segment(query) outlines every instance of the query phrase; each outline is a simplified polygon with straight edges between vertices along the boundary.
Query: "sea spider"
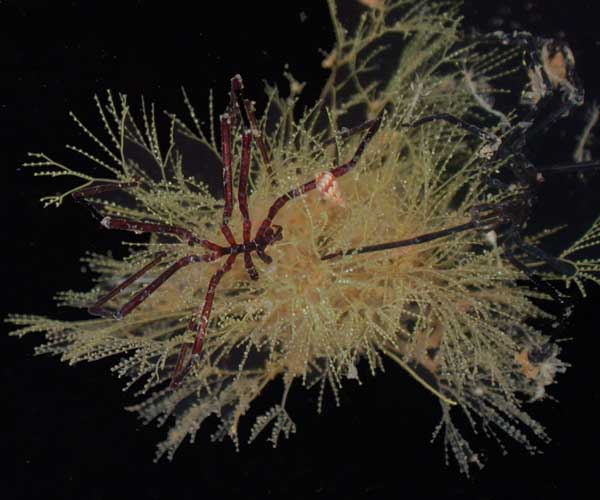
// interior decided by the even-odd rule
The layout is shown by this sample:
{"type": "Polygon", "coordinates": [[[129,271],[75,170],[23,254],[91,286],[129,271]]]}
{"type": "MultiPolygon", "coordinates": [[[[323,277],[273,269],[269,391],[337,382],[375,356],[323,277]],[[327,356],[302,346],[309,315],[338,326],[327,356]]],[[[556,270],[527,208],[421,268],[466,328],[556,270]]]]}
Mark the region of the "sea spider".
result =
{"type": "MultiPolygon", "coordinates": [[[[179,259],[165,270],[148,285],[136,294],[116,312],[110,311],[103,306],[121,291],[136,281],[157,264],[168,254],[163,251],[155,255],[153,260],[109,292],[88,309],[91,314],[122,319],[137,307],[177,271],[193,263],[209,263],[226,256],[225,264],[214,273],[209,282],[199,319],[193,316],[187,327],[196,334],[194,344],[183,343],[171,380],[171,387],[178,387],[192,366],[201,355],[210,317],[216,289],[223,275],[231,269],[238,255],[243,254],[245,267],[250,279],[257,280],[259,275],[251,257],[254,252],[267,265],[273,260],[266,252],[267,247],[282,239],[282,227],[272,223],[278,212],[289,201],[321,187],[319,176],[283,194],[273,202],[253,238],[251,238],[252,223],[248,208],[248,186],[252,141],[256,142],[264,163],[268,164],[268,151],[258,129],[251,102],[242,97],[243,83],[240,74],[231,79],[230,103],[225,113],[220,116],[221,152],[223,167],[224,205],[220,230],[230,246],[223,246],[197,236],[193,232],[181,227],[116,217],[101,217],[87,197],[103,192],[135,185],[137,181],[130,183],[99,184],[87,187],[73,193],[75,199],[86,203],[106,228],[133,231],[139,233],[154,233],[175,235],[192,245],[198,245],[209,251],[204,254],[190,254],[179,259]],[[232,131],[236,126],[238,117],[243,119],[242,106],[249,126],[243,133],[238,188],[238,203],[243,222],[242,244],[237,242],[228,224],[233,210],[232,131]]],[[[365,134],[350,160],[325,172],[328,179],[341,177],[351,171],[357,164],[366,148],[380,126],[383,117],[379,117],[339,135],[344,138],[365,130],[365,134]]]]}

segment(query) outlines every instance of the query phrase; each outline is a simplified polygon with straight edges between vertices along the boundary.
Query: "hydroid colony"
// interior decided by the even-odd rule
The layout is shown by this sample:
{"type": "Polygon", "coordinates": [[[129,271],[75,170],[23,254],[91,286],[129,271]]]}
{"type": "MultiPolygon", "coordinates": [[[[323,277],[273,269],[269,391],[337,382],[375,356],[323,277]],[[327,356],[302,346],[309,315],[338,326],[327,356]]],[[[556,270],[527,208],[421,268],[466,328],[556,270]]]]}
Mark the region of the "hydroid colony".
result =
{"type": "MultiPolygon", "coordinates": [[[[526,89],[511,90],[532,110],[548,91],[556,90],[576,104],[581,100],[564,68],[570,69],[569,49],[543,56],[547,46],[539,46],[541,66],[520,64],[527,48],[517,39],[499,36],[468,41],[461,37],[457,6],[410,0],[371,2],[356,25],[347,28],[338,21],[335,1],[329,1],[337,44],[322,64],[331,71],[318,102],[299,113],[295,106],[303,86],[290,77],[289,96],[267,86],[268,106],[255,116],[232,99],[228,112],[239,114],[231,126],[233,177],[237,186],[246,126],[252,138],[248,206],[255,231],[276,199],[314,179],[316,188],[287,201],[272,222],[282,228],[281,237],[265,249],[272,262],[255,259],[258,280],[251,280],[241,257],[221,278],[215,292],[202,352],[176,387],[168,387],[180,353],[193,342],[210,280],[226,259],[194,263],[175,273],[123,318],[104,317],[75,321],[14,314],[15,334],[45,333],[46,341],[36,352],[56,354],[69,363],[111,357],[117,360],[114,369],[140,400],[131,408],[147,421],[171,426],[157,453],[171,457],[188,434],[192,440],[208,416],[221,420],[214,438],[230,437],[238,444],[240,423],[253,402],[268,384],[282,378],[284,387],[280,403],[254,421],[247,440],[267,431],[273,443],[295,431],[295,424],[286,410],[286,399],[312,386],[320,393],[318,411],[325,391],[337,397],[346,380],[377,373],[387,363],[396,363],[440,401],[442,418],[439,431],[465,473],[477,456],[452,421],[455,413],[463,412],[472,427],[498,439],[505,433],[532,450],[547,437],[543,427],[525,413],[524,404],[544,398],[547,386],[567,367],[558,357],[560,350],[548,333],[535,328],[536,320],[551,318],[543,306],[561,298],[554,286],[575,283],[581,291],[599,268],[598,260],[576,258],[597,243],[599,223],[559,255],[570,271],[562,274],[529,255],[540,271],[532,283],[526,271],[512,264],[502,231],[510,199],[529,201],[526,188],[495,189],[491,179],[509,167],[510,158],[496,158],[505,133],[521,125],[518,110],[495,109],[492,96],[505,76],[523,71],[530,79],[526,89]],[[370,252],[346,251],[431,234],[472,222],[484,205],[498,208],[489,220],[426,242],[370,252]],[[489,132],[474,135],[442,119],[407,128],[425,116],[440,112],[488,127],[489,132]],[[367,147],[352,170],[337,179],[326,172],[350,160],[361,143],[367,147]],[[367,127],[351,128],[380,119],[378,128],[366,142],[367,127]]],[[[96,99],[102,127],[93,128],[72,117],[95,149],[68,147],[105,174],[100,177],[76,170],[44,154],[33,154],[27,165],[43,176],[67,176],[82,181],[67,193],[42,199],[48,205],[60,205],[67,195],[85,193],[106,228],[116,219],[185,229],[168,234],[152,231],[145,244],[130,244],[130,256],[123,260],[91,254],[84,259],[97,275],[97,284],[87,293],[68,291],[58,295],[60,305],[86,309],[123,282],[127,283],[102,306],[116,312],[182,257],[205,254],[199,239],[229,247],[221,228],[225,195],[211,192],[202,179],[222,170],[221,140],[212,110],[202,119],[184,93],[189,117],[165,113],[169,131],[160,138],[154,105],[137,108],[123,95],[107,94],[96,99]],[[190,143],[203,163],[189,159],[190,143]],[[118,188],[119,196],[96,187],[100,185],[118,188]],[[147,266],[149,271],[135,280],[130,278],[147,266]]],[[[228,225],[239,242],[245,221],[236,205],[228,225]]],[[[543,237],[532,234],[525,241],[539,245],[543,237]]]]}

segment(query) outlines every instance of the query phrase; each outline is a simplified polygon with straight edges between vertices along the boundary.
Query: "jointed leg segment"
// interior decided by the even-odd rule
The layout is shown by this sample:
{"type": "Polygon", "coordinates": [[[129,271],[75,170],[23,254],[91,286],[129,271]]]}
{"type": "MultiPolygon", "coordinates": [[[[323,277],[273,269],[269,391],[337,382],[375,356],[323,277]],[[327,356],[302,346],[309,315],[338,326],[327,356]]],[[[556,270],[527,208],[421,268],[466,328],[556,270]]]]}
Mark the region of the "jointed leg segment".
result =
{"type": "Polygon", "coordinates": [[[194,363],[198,361],[201,355],[212,309],[216,288],[222,277],[226,272],[230,270],[236,260],[237,254],[230,254],[224,265],[211,278],[205,297],[204,303],[198,320],[193,316],[187,328],[195,333],[195,339],[193,345],[186,343],[182,345],[175,368],[171,378],[170,387],[175,388],[179,387],[194,363]]]}

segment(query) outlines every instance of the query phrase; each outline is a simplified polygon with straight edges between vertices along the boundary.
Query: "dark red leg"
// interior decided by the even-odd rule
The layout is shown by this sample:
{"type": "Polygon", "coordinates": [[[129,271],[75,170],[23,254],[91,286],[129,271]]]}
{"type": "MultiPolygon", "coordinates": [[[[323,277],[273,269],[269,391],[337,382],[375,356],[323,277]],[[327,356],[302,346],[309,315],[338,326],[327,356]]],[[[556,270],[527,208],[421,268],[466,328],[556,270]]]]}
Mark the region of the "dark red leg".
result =
{"type": "Polygon", "coordinates": [[[241,115],[241,111],[239,106],[238,101],[239,96],[243,89],[243,81],[241,75],[237,74],[230,80],[231,85],[230,90],[230,99],[227,111],[230,115],[231,118],[232,128],[235,128],[238,124],[238,118],[242,119],[241,115]]]}
{"type": "Polygon", "coordinates": [[[337,134],[333,137],[324,141],[323,144],[325,146],[332,144],[336,144],[338,139],[346,139],[360,132],[369,128],[377,122],[381,118],[374,118],[376,119],[369,120],[361,124],[350,129],[344,128],[337,134]]]}
{"type": "Polygon", "coordinates": [[[254,139],[257,144],[262,159],[266,166],[268,174],[272,175],[272,170],[270,166],[270,157],[269,152],[259,128],[254,112],[253,102],[243,98],[243,81],[241,76],[237,73],[231,80],[230,102],[228,111],[233,114],[234,113],[241,118],[241,114],[239,102],[243,102],[243,108],[247,117],[250,129],[252,130],[254,139]]]}
{"type": "Polygon", "coordinates": [[[193,360],[191,353],[193,345],[194,344],[186,343],[182,345],[176,363],[171,376],[170,387],[172,389],[178,388],[192,366],[193,360]]]}
{"type": "Polygon", "coordinates": [[[320,260],[329,260],[349,254],[360,254],[386,250],[422,244],[454,234],[475,229],[488,230],[510,222],[505,213],[510,207],[509,202],[495,204],[485,203],[473,206],[470,211],[471,220],[469,222],[437,231],[423,234],[402,240],[337,251],[323,256],[320,260]]]}
{"type": "Polygon", "coordinates": [[[170,234],[175,235],[188,242],[191,245],[197,243],[210,250],[216,251],[218,246],[206,240],[199,239],[192,231],[176,226],[166,224],[151,222],[141,222],[125,218],[105,216],[100,221],[101,225],[108,229],[113,229],[124,230],[139,233],[149,233],[170,234]]]}
{"type": "Polygon", "coordinates": [[[138,271],[124,281],[101,298],[92,306],[88,307],[88,311],[92,314],[98,316],[108,316],[113,314],[112,312],[104,308],[103,305],[117,295],[121,291],[136,281],[152,268],[158,264],[167,254],[165,251],[156,254],[155,258],[138,271]]]}
{"type": "Polygon", "coordinates": [[[398,241],[372,245],[335,252],[321,257],[321,260],[329,260],[349,254],[359,254],[417,245],[421,244],[454,234],[480,227],[483,224],[490,224],[489,220],[482,221],[472,220],[470,222],[445,229],[421,235],[407,239],[398,241]]]}
{"type": "Polygon", "coordinates": [[[98,194],[126,188],[137,185],[140,181],[136,180],[131,182],[121,183],[109,183],[99,184],[80,189],[71,195],[77,201],[84,204],[91,210],[94,217],[100,221],[101,225],[108,229],[113,229],[124,230],[139,233],[148,233],[171,234],[177,236],[183,240],[187,240],[188,244],[200,244],[204,247],[213,251],[217,251],[217,246],[205,240],[198,238],[192,231],[176,226],[153,222],[141,222],[119,217],[102,216],[94,206],[86,198],[98,194]]]}
{"type": "MultiPolygon", "coordinates": [[[[248,130],[244,132],[242,146],[242,155],[240,165],[240,174],[238,190],[238,204],[243,220],[243,242],[246,247],[250,243],[251,235],[251,222],[248,207],[248,186],[249,170],[251,157],[252,135],[252,131],[248,130]]],[[[253,280],[258,280],[258,273],[254,264],[249,250],[245,250],[244,255],[245,267],[250,278],[253,280]]]]}
{"type": "Polygon", "coordinates": [[[235,245],[236,241],[228,225],[233,209],[232,165],[231,136],[232,116],[229,114],[224,114],[220,116],[221,126],[221,143],[223,167],[223,181],[225,205],[224,205],[221,230],[226,239],[230,245],[235,245]]]}
{"type": "Polygon", "coordinates": [[[190,351],[190,344],[188,343],[182,345],[174,371],[172,375],[170,386],[172,388],[179,387],[181,383],[191,368],[193,363],[199,359],[203,346],[212,309],[216,288],[223,275],[230,270],[238,254],[230,254],[225,263],[212,277],[209,283],[199,321],[194,318],[190,321],[189,328],[197,331],[194,343],[190,351]]]}
{"type": "Polygon", "coordinates": [[[523,272],[539,291],[545,292],[556,301],[561,304],[565,304],[564,297],[553,285],[524,264],[519,260],[517,258],[514,253],[514,249],[509,245],[504,245],[504,254],[507,259],[514,267],[523,272]]]}
{"type": "MultiPolygon", "coordinates": [[[[183,267],[196,262],[211,262],[222,256],[219,254],[207,254],[203,255],[189,255],[178,260],[164,271],[148,285],[140,291],[131,299],[117,311],[113,313],[109,313],[116,319],[122,319],[149,297],[149,296],[176,272],[183,267]]],[[[118,287],[117,293],[124,288],[123,284],[118,287]]],[[[130,277],[127,284],[133,283],[137,277],[132,281],[130,277]]],[[[98,312],[109,312],[104,309],[99,309],[98,312]]],[[[112,290],[109,294],[111,297],[115,295],[112,290]]],[[[102,298],[103,303],[107,302],[102,298]]]]}
{"type": "Polygon", "coordinates": [[[269,175],[272,175],[272,170],[270,164],[271,160],[269,151],[264,141],[264,138],[260,130],[254,114],[254,103],[246,99],[243,100],[245,110],[253,135],[255,142],[257,143],[260,154],[269,175]]]}
{"type": "Polygon", "coordinates": [[[135,180],[130,182],[110,183],[104,183],[93,185],[88,187],[82,188],[72,193],[71,195],[75,200],[87,203],[86,198],[97,194],[126,188],[134,186],[138,184],[139,180],[135,180]]]}
{"type": "Polygon", "coordinates": [[[340,163],[340,158],[338,146],[338,140],[340,139],[344,140],[362,131],[367,129],[375,123],[379,119],[378,118],[369,120],[357,126],[350,129],[344,128],[337,134],[333,137],[323,142],[323,146],[326,146],[332,144],[335,146],[335,159],[336,165],[340,163]]]}
{"type": "MultiPolygon", "coordinates": [[[[256,234],[255,240],[264,237],[265,232],[270,226],[274,217],[283,206],[289,201],[315,189],[316,185],[316,180],[314,179],[302,185],[289,191],[277,199],[270,208],[267,216],[263,221],[256,234]]],[[[353,169],[360,159],[364,151],[378,130],[381,123],[382,117],[380,116],[372,121],[365,135],[359,144],[356,151],[351,160],[344,164],[330,169],[329,172],[335,177],[341,177],[353,169]]]]}

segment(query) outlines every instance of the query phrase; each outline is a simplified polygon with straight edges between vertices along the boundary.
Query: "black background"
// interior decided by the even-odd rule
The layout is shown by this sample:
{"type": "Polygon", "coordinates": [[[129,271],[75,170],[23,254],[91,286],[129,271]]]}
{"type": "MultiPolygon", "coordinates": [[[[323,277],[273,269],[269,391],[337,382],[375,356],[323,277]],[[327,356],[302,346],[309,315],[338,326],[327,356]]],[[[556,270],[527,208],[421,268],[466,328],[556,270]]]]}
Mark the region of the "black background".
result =
{"type": "MultiPolygon", "coordinates": [[[[485,468],[468,479],[461,476],[454,464],[445,467],[441,442],[429,443],[431,431],[438,421],[438,407],[433,398],[393,365],[374,379],[365,374],[363,387],[348,385],[338,409],[330,401],[321,417],[314,412],[316,393],[295,389],[290,398],[289,410],[298,425],[298,433],[275,449],[262,440],[237,452],[230,443],[210,443],[209,432],[201,432],[194,445],[184,444],[172,462],[153,464],[154,446],[166,430],[143,426],[122,408],[132,400],[109,370],[110,360],[71,368],[50,357],[32,358],[33,347],[40,341],[32,336],[22,340],[1,335],[2,406],[0,488],[4,498],[256,498],[581,498],[593,495],[599,438],[598,425],[600,392],[596,370],[599,348],[596,313],[600,293],[595,289],[587,301],[580,301],[569,327],[563,358],[574,365],[550,391],[561,403],[547,401],[529,409],[547,426],[554,442],[541,447],[543,454],[534,457],[507,441],[509,455],[503,457],[495,444],[477,436],[471,440],[475,449],[485,449],[485,468]]],[[[78,258],[87,250],[119,252],[120,235],[99,229],[86,211],[68,201],[59,209],[43,209],[37,199],[62,185],[34,177],[18,168],[28,151],[44,151],[60,159],[65,143],[81,144],[82,137],[66,114],[72,109],[87,123],[98,124],[92,96],[107,89],[143,96],[172,111],[184,113],[179,86],[185,85],[200,114],[204,113],[209,87],[215,89],[215,110],[223,109],[228,79],[237,72],[244,75],[248,95],[263,103],[262,79],[286,87],[282,72],[286,63],[299,81],[307,81],[306,103],[315,98],[325,77],[319,49],[329,50],[334,42],[324,2],[171,2],[25,1],[0,3],[0,151],[2,262],[0,287],[3,312],[58,314],[69,318],[70,311],[56,311],[50,298],[61,288],[86,289],[90,276],[81,273],[78,258]]],[[[564,35],[573,48],[589,97],[600,98],[600,32],[592,1],[481,2],[472,0],[465,5],[466,25],[490,29],[525,28],[544,35],[564,35]]],[[[593,175],[584,182],[549,180],[538,212],[542,218],[570,219],[576,224],[590,223],[590,214],[599,212],[598,181],[593,175]]],[[[545,161],[568,160],[581,120],[576,118],[559,125],[536,153],[545,161]]]]}

